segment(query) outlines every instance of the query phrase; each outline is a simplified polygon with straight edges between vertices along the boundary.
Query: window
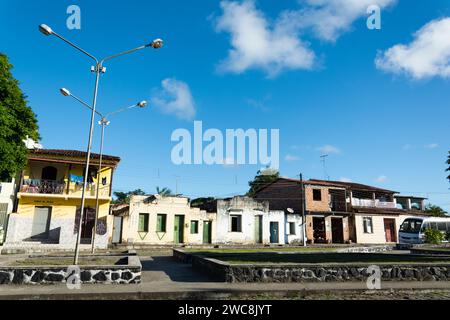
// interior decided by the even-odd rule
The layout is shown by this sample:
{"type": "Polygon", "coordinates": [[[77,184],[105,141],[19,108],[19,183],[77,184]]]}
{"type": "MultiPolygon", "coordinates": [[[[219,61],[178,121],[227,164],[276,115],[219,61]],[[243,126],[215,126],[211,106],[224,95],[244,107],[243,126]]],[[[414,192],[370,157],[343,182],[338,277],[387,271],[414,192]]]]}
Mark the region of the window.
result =
{"type": "Polygon", "coordinates": [[[148,232],[149,230],[149,214],[147,213],[140,213],[139,216],[139,221],[138,232],[148,232]]]}
{"type": "Polygon", "coordinates": [[[288,223],[289,225],[289,234],[292,235],[296,235],[296,227],[294,222],[290,222],[288,223]]]}
{"type": "Polygon", "coordinates": [[[166,232],[166,227],[167,215],[165,214],[158,214],[157,217],[157,225],[156,232],[166,232]]]}
{"type": "Polygon", "coordinates": [[[441,231],[446,232],[447,230],[447,226],[445,222],[438,222],[437,225],[439,231],[441,231]]]}
{"type": "Polygon", "coordinates": [[[320,189],[313,189],[313,201],[322,201],[322,193],[320,189]]]}
{"type": "Polygon", "coordinates": [[[191,234],[197,234],[199,233],[198,229],[199,231],[199,221],[191,221],[191,234]]]}
{"type": "Polygon", "coordinates": [[[240,215],[232,215],[231,218],[231,232],[242,232],[242,216],[240,215]]]}
{"type": "Polygon", "coordinates": [[[363,220],[364,233],[367,234],[373,234],[373,221],[371,217],[364,217],[363,220]]]}
{"type": "MultiPolygon", "coordinates": [[[[422,225],[423,221],[422,220],[414,219],[406,219],[402,225],[400,229],[400,232],[405,233],[417,234],[420,232],[422,225]]],[[[426,228],[426,224],[425,223],[424,228],[426,228]]]]}

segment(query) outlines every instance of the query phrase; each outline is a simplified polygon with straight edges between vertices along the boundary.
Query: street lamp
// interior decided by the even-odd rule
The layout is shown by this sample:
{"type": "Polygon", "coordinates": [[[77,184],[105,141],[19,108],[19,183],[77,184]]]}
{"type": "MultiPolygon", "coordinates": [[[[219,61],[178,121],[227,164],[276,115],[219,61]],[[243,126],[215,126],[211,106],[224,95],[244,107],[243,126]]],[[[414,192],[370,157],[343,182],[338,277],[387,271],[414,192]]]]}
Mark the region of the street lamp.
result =
{"type": "MultiPolygon", "coordinates": [[[[91,69],[96,75],[93,97],[92,109],[89,134],[86,158],[86,165],[83,188],[82,190],[81,209],[74,258],[74,265],[78,265],[79,253],[79,248],[81,237],[81,229],[84,211],[85,209],[85,192],[86,194],[88,176],[92,145],[92,140],[94,129],[94,123],[96,110],[98,91],[100,76],[101,74],[107,72],[103,65],[105,62],[115,58],[129,54],[136,51],[150,47],[157,49],[162,48],[164,42],[160,39],[157,39],[148,44],[104,58],[103,60],[99,60],[94,56],[78,46],[71,42],[52,30],[47,24],[41,24],[38,30],[46,36],[53,35],[65,42],[90,58],[96,63],[91,69]]],[[[62,94],[71,94],[67,91],[62,94]]]]}
{"type": "MultiPolygon", "coordinates": [[[[147,105],[147,101],[141,101],[126,108],[122,108],[104,115],[96,110],[95,112],[101,117],[101,120],[97,123],[102,126],[100,148],[99,167],[97,175],[96,201],[96,209],[94,226],[92,242],[91,253],[94,254],[95,252],[95,241],[97,230],[98,217],[99,207],[99,200],[100,184],[102,168],[105,128],[110,125],[109,118],[113,115],[135,108],[145,108],[147,105]]],[[[76,96],[70,93],[70,91],[64,88],[61,88],[60,91],[63,96],[70,96],[85,106],[92,110],[94,109],[87,103],[82,100],[76,96]]]]}

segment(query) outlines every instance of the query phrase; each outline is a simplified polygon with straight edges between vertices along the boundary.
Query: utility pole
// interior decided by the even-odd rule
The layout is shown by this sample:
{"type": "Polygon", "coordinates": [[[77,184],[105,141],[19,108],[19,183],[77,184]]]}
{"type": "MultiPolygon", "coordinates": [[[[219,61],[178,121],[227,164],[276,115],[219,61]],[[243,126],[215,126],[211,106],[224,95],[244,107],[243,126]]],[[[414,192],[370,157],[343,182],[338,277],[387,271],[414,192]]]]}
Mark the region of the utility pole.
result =
{"type": "Polygon", "coordinates": [[[303,174],[300,174],[301,194],[302,217],[303,235],[303,246],[305,247],[307,246],[306,225],[306,204],[305,191],[303,179],[303,174]]]}
{"type": "Polygon", "coordinates": [[[321,160],[323,164],[324,176],[324,180],[330,180],[330,176],[328,174],[326,167],[326,160],[329,155],[322,155],[321,158],[321,160]]]}

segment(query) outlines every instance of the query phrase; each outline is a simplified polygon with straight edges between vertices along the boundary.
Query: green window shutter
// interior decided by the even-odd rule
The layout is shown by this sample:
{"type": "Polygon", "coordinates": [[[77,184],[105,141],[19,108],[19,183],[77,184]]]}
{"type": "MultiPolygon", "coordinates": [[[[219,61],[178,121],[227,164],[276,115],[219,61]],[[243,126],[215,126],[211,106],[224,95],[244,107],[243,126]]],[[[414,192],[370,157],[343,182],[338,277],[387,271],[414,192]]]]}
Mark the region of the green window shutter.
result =
{"type": "Polygon", "coordinates": [[[149,216],[148,214],[139,214],[139,222],[138,231],[141,232],[148,232],[148,228],[149,216]]]}
{"type": "Polygon", "coordinates": [[[157,232],[166,232],[166,217],[168,217],[164,214],[158,214],[157,217],[157,232]]]}
{"type": "Polygon", "coordinates": [[[157,232],[161,232],[162,228],[161,230],[162,217],[163,216],[159,215],[157,217],[157,232]]]}

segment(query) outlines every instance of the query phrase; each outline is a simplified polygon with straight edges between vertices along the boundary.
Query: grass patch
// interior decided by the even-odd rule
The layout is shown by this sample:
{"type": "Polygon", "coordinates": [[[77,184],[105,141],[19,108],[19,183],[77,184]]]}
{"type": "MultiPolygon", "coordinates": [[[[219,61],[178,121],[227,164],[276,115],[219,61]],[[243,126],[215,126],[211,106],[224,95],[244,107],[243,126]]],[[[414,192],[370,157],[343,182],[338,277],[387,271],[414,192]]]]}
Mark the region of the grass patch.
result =
{"type": "Polygon", "coordinates": [[[403,254],[405,255],[389,254],[370,254],[348,253],[304,253],[294,254],[266,253],[257,253],[255,254],[246,254],[211,255],[209,257],[233,264],[341,264],[416,264],[436,264],[441,263],[450,264],[450,258],[430,256],[422,256],[403,254]]]}
{"type": "Polygon", "coordinates": [[[184,249],[184,251],[189,253],[209,255],[210,254],[237,254],[248,253],[255,254],[259,253],[263,254],[268,253],[301,253],[327,252],[334,252],[343,248],[321,247],[309,247],[305,248],[293,247],[282,247],[278,248],[274,247],[268,248],[253,248],[231,249],[226,248],[220,249],[184,249]]]}
{"type": "MultiPolygon", "coordinates": [[[[25,267],[32,266],[68,266],[73,265],[73,258],[66,257],[56,258],[48,258],[42,257],[44,258],[29,258],[15,261],[9,264],[11,266],[25,267]]],[[[79,265],[86,266],[91,266],[114,265],[118,264],[119,260],[118,258],[99,257],[91,258],[85,258],[81,257],[79,260],[79,265]]]]}

